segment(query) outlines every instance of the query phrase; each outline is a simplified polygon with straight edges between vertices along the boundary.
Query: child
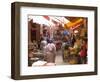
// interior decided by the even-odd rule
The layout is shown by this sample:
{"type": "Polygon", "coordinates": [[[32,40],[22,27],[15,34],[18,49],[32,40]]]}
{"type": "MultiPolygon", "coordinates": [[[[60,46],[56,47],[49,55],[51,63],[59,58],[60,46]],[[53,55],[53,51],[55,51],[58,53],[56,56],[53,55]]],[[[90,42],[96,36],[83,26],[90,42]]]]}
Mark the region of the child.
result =
{"type": "Polygon", "coordinates": [[[63,60],[68,62],[69,60],[69,55],[70,53],[68,45],[66,45],[63,52],[63,60]]]}
{"type": "Polygon", "coordinates": [[[80,52],[79,53],[81,61],[82,64],[86,64],[87,62],[87,39],[83,39],[83,41],[80,52]]]}

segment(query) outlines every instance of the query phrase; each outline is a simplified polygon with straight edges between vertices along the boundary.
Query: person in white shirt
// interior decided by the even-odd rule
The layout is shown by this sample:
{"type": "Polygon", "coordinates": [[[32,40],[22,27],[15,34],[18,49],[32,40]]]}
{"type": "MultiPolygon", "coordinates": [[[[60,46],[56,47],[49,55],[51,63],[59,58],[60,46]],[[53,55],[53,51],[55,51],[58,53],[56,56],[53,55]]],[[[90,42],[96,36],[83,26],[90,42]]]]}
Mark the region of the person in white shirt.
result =
{"type": "Polygon", "coordinates": [[[56,47],[52,40],[48,40],[48,44],[44,47],[44,60],[48,62],[46,63],[55,63],[56,50],[56,47]]]}
{"type": "Polygon", "coordinates": [[[47,42],[43,37],[40,44],[40,48],[43,52],[45,46],[47,45],[47,42]]]}

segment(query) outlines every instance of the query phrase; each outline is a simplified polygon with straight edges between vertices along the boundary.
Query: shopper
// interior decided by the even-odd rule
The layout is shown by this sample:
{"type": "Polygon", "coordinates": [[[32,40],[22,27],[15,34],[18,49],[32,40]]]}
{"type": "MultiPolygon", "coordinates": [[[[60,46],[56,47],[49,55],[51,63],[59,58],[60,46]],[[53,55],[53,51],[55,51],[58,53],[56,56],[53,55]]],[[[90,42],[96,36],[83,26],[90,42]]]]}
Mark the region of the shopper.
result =
{"type": "Polygon", "coordinates": [[[44,60],[48,62],[46,63],[55,63],[56,50],[56,47],[52,40],[48,40],[48,44],[44,47],[44,60]]]}
{"type": "Polygon", "coordinates": [[[81,49],[79,53],[81,62],[81,64],[86,64],[87,62],[87,39],[83,39],[81,49]]]}
{"type": "Polygon", "coordinates": [[[47,41],[43,38],[41,38],[40,48],[43,52],[45,46],[47,45],[47,41]]]}

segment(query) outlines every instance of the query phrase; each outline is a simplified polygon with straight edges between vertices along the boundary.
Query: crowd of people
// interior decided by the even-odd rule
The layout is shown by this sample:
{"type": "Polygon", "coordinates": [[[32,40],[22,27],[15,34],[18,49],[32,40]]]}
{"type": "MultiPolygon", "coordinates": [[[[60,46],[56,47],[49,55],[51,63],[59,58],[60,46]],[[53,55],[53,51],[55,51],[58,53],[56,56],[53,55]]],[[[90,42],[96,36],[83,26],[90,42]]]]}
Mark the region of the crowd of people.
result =
{"type": "Polygon", "coordinates": [[[82,26],[80,28],[75,30],[67,29],[59,29],[59,28],[55,30],[53,34],[53,38],[50,38],[50,35],[48,30],[46,28],[42,35],[39,42],[33,41],[32,45],[34,45],[34,47],[30,49],[29,50],[29,56],[30,58],[33,57],[32,53],[35,52],[39,51],[37,50],[42,51],[43,55],[43,60],[47,62],[48,63],[54,63],[55,65],[55,59],[57,55],[56,53],[60,50],[62,52],[61,57],[62,55],[63,62],[66,62],[66,64],[86,64],[87,62],[87,41],[88,43],[87,36],[87,28],[82,26]]]}
{"type": "Polygon", "coordinates": [[[87,32],[85,27],[81,27],[80,32],[79,31],[63,30],[56,30],[54,34],[54,38],[50,39],[49,39],[47,35],[47,37],[45,36],[47,39],[42,39],[41,42],[41,47],[42,45],[41,49],[45,49],[44,50],[45,53],[43,54],[47,54],[46,56],[48,57],[46,58],[48,62],[48,59],[52,61],[50,62],[54,62],[55,58],[55,55],[57,50],[61,50],[62,51],[62,55],[61,53],[64,62],[66,62],[70,64],[86,64],[87,62],[87,32]]]}

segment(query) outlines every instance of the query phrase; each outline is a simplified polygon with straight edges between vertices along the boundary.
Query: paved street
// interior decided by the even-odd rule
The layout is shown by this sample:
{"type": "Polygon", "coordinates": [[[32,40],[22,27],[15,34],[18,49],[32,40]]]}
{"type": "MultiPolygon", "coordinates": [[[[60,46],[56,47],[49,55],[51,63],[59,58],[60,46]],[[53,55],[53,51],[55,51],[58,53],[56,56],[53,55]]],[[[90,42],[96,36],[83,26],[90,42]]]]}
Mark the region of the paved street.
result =
{"type": "Polygon", "coordinates": [[[56,65],[67,65],[67,63],[63,62],[62,53],[60,49],[58,52],[57,50],[56,60],[55,61],[56,65]]]}

